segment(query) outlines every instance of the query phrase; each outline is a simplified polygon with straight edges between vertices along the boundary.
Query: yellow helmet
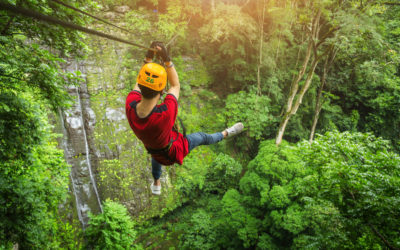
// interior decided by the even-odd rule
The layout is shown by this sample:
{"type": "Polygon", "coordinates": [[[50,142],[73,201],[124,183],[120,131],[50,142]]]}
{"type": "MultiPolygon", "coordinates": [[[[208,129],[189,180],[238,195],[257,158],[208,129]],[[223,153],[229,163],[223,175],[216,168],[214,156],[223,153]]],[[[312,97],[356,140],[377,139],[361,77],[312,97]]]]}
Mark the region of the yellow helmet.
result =
{"type": "Polygon", "coordinates": [[[137,82],[138,84],[149,88],[156,91],[160,91],[164,89],[166,85],[167,81],[167,73],[164,67],[158,64],[154,63],[147,63],[142,67],[137,78],[137,82]]]}

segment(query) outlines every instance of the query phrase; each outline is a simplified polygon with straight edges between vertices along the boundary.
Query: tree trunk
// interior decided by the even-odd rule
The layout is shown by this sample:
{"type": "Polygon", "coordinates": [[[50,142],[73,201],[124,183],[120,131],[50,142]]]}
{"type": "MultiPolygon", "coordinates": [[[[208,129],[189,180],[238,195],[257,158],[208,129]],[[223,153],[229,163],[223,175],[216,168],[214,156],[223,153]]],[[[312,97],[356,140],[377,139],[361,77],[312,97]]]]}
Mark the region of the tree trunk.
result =
{"type": "MultiPolygon", "coordinates": [[[[278,44],[277,46],[275,58],[275,61],[276,63],[279,57],[279,52],[281,40],[281,37],[282,29],[279,29],[278,40],[278,44]]],[[[289,29],[290,31],[294,22],[294,19],[291,19],[289,27],[289,29]]],[[[295,5],[294,3],[296,2],[292,2],[292,6],[290,6],[294,9],[295,9],[295,5]]],[[[287,7],[286,4],[286,0],[284,3],[284,9],[288,8],[287,7]]]]}
{"type": "Polygon", "coordinates": [[[289,114],[285,114],[284,118],[283,118],[279,127],[278,132],[276,139],[276,145],[280,145],[282,141],[284,132],[288,122],[290,118],[289,114]]]}
{"type": "Polygon", "coordinates": [[[322,96],[323,89],[326,83],[326,81],[327,75],[331,67],[337,52],[337,50],[335,50],[332,46],[331,52],[330,50],[329,55],[326,59],[324,64],[323,73],[321,79],[321,85],[318,91],[315,108],[315,113],[313,118],[313,122],[310,134],[309,142],[312,143],[315,133],[316,127],[322,107],[323,103],[322,96]]]}
{"type": "Polygon", "coordinates": [[[297,93],[299,85],[299,83],[303,77],[306,71],[310,58],[312,50],[312,43],[310,40],[309,43],[307,50],[306,55],[304,59],[302,67],[297,77],[293,80],[291,85],[289,97],[286,106],[286,112],[288,112],[290,111],[292,107],[293,101],[297,93]]]}
{"type": "Polygon", "coordinates": [[[279,145],[282,141],[284,132],[289,120],[297,111],[300,105],[305,94],[309,88],[311,84],[312,77],[314,73],[315,69],[318,64],[319,60],[318,58],[315,58],[312,63],[311,69],[309,71],[306,80],[297,97],[296,101],[294,105],[291,104],[290,108],[285,114],[280,124],[278,132],[276,139],[276,144],[279,145]]]}
{"type": "Polygon", "coordinates": [[[290,112],[291,114],[292,115],[296,113],[299,107],[302,102],[303,98],[305,94],[308,90],[311,84],[312,80],[316,67],[318,64],[320,59],[319,58],[315,58],[312,63],[311,67],[307,75],[307,77],[303,86],[301,89],[299,94],[296,100],[295,104],[292,108],[290,112]]]}
{"type": "Polygon", "coordinates": [[[315,133],[316,126],[318,121],[320,112],[322,108],[322,105],[320,101],[322,91],[322,88],[320,88],[321,91],[318,92],[316,107],[315,113],[314,115],[313,122],[310,135],[309,142],[312,144],[315,133]]]}
{"type": "Polygon", "coordinates": [[[276,144],[279,145],[282,141],[285,129],[290,119],[297,111],[300,105],[305,94],[309,88],[316,67],[321,57],[320,58],[317,54],[318,47],[323,43],[319,42],[316,45],[316,41],[318,41],[320,28],[320,22],[321,10],[318,10],[314,18],[313,19],[310,31],[310,36],[308,40],[308,44],[306,54],[304,58],[302,66],[296,78],[292,82],[288,99],[286,103],[285,112],[280,124],[276,138],[276,144]],[[307,70],[312,52],[314,52],[314,58],[312,61],[311,66],[308,72],[306,80],[299,92],[299,84],[301,80],[304,76],[307,70]],[[295,104],[293,105],[296,95],[297,97],[295,104]]]}
{"type": "Polygon", "coordinates": [[[261,87],[260,70],[262,62],[262,58],[263,42],[263,31],[265,12],[265,1],[267,0],[263,0],[263,6],[262,17],[260,23],[260,36],[259,55],[259,63],[257,69],[257,94],[260,95],[261,95],[261,87]]]}
{"type": "Polygon", "coordinates": [[[321,81],[321,85],[318,91],[315,108],[315,114],[314,112],[313,122],[310,134],[309,142],[312,143],[315,135],[315,131],[317,123],[319,118],[320,112],[322,108],[323,101],[321,100],[323,89],[325,85],[326,81],[326,73],[327,75],[326,68],[326,63],[325,63],[323,75],[321,81]]]}

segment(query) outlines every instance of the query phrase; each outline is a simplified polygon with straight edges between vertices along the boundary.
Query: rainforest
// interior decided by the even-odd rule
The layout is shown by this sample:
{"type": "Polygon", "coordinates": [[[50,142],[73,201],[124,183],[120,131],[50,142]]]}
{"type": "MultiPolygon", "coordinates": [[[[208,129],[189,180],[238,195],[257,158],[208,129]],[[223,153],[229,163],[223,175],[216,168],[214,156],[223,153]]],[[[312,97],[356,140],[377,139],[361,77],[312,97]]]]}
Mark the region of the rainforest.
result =
{"type": "Polygon", "coordinates": [[[396,0],[0,0],[0,249],[331,249],[400,249],[400,3],[396,0]],[[242,133],[215,144],[196,148],[185,157],[182,165],[162,166],[161,195],[154,195],[149,187],[153,180],[151,157],[143,144],[133,132],[125,112],[125,99],[134,88],[148,49],[154,40],[164,43],[179,77],[180,87],[178,115],[187,134],[198,132],[215,133],[242,121],[244,127],[242,133]]]}

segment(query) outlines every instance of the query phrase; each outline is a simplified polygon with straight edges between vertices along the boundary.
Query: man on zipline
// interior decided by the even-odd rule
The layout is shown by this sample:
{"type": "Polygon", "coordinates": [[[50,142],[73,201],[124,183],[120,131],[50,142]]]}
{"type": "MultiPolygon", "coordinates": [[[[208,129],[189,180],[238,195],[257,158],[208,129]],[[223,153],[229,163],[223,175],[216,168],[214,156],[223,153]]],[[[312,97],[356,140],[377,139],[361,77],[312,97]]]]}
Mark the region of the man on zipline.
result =
{"type": "Polygon", "coordinates": [[[161,186],[160,177],[162,172],[161,165],[170,165],[177,163],[181,165],[185,156],[196,147],[200,145],[208,145],[216,143],[227,137],[233,136],[239,133],[243,130],[243,123],[237,123],[224,131],[211,134],[200,132],[184,136],[173,128],[177,117],[178,109],[178,101],[180,90],[180,85],[178,75],[164,45],[160,42],[153,42],[150,48],[156,48],[164,63],[165,67],[152,62],[154,55],[154,51],[148,50],[144,63],[139,73],[134,90],[130,92],[126,100],[126,114],[130,125],[134,133],[143,143],[145,147],[152,157],[152,173],[154,180],[150,187],[153,194],[161,195],[161,186]],[[163,102],[157,106],[167,82],[167,77],[171,85],[163,102]]]}

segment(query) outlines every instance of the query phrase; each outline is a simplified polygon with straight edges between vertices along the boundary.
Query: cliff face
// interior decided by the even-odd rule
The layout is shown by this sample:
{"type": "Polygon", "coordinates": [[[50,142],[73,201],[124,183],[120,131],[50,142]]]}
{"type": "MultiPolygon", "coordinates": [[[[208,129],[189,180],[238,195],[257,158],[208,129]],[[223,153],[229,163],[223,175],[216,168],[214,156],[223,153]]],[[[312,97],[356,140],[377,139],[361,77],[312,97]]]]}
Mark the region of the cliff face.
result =
{"type": "MultiPolygon", "coordinates": [[[[71,183],[70,188],[77,216],[85,228],[88,221],[88,212],[97,213],[101,212],[101,202],[109,198],[123,203],[135,217],[145,218],[160,215],[164,209],[174,207],[178,194],[171,184],[175,175],[175,167],[163,168],[162,183],[163,188],[161,196],[153,196],[149,188],[152,179],[150,157],[145,150],[142,144],[131,131],[125,115],[125,98],[135,85],[137,73],[140,68],[145,51],[126,46],[122,44],[95,37],[88,37],[88,44],[90,51],[88,58],[83,61],[71,61],[64,69],[68,71],[80,71],[84,80],[77,86],[70,86],[67,90],[75,101],[69,109],[60,112],[61,127],[64,135],[62,143],[67,161],[71,166],[71,183]]],[[[180,71],[181,82],[185,82],[182,92],[191,95],[190,82],[197,87],[203,82],[207,81],[205,69],[188,65],[188,62],[195,60],[187,57],[173,59],[182,65],[180,71]]],[[[180,114],[182,114],[183,106],[187,106],[189,110],[193,109],[193,100],[188,99],[185,104],[180,101],[180,114]]],[[[122,16],[121,12],[109,12],[105,14],[113,16],[115,22],[122,16]]],[[[126,34],[117,34],[108,30],[103,30],[124,38],[126,34]]],[[[106,29],[102,25],[96,29],[106,29]]],[[[200,65],[199,61],[192,65],[200,65]]],[[[135,41],[144,44],[142,40],[135,41]]]]}
{"type": "MultiPolygon", "coordinates": [[[[73,97],[74,103],[70,108],[64,112],[60,111],[60,117],[63,134],[63,146],[67,163],[71,165],[71,170],[70,177],[71,181],[70,188],[74,197],[77,215],[83,226],[87,225],[89,211],[96,213],[101,212],[101,202],[99,192],[96,183],[96,178],[95,171],[98,162],[96,154],[93,154],[93,141],[90,136],[93,132],[95,121],[95,115],[93,111],[90,107],[90,97],[84,84],[80,86],[68,88],[68,93],[73,97]]],[[[72,63],[75,69],[79,68],[77,63],[72,63]]]]}
{"type": "MultiPolygon", "coordinates": [[[[79,63],[73,62],[69,68],[76,68],[82,72],[85,80],[77,87],[69,87],[69,93],[75,101],[73,105],[61,114],[62,124],[64,128],[64,138],[63,145],[67,162],[71,165],[71,190],[74,195],[78,216],[84,226],[88,222],[87,212],[97,213],[101,211],[101,202],[108,198],[115,199],[127,205],[131,213],[137,215],[147,208],[151,207],[152,198],[148,188],[151,180],[150,158],[141,143],[133,134],[126,119],[124,106],[126,97],[130,90],[129,82],[121,76],[123,70],[122,61],[117,59],[115,51],[106,48],[103,55],[108,60],[99,60],[87,61],[79,63]]],[[[163,188],[167,190],[168,175],[166,173],[163,177],[163,188]]],[[[163,192],[164,196],[169,192],[163,192]]]]}

